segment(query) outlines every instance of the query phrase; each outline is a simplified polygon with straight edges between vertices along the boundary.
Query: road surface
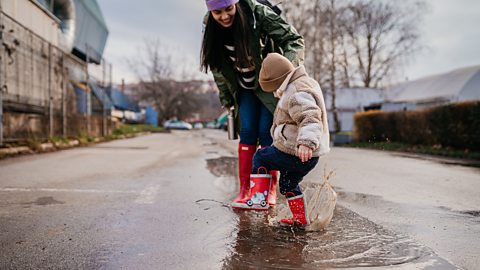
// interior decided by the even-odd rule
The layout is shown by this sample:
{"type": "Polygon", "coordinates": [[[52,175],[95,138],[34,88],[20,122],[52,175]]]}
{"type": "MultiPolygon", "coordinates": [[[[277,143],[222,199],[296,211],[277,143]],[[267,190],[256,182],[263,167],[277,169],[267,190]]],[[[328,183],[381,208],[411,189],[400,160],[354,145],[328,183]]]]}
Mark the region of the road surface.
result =
{"type": "Polygon", "coordinates": [[[335,147],[304,180],[305,188],[321,182],[324,169],[336,171],[331,181],[340,196],[333,220],[326,232],[299,232],[268,225],[268,219],[275,215],[275,209],[263,213],[231,211],[227,203],[236,195],[236,141],[228,141],[224,131],[203,129],[150,135],[46,154],[17,157],[0,161],[0,269],[235,269],[254,268],[327,269],[331,268],[370,269],[479,269],[480,229],[479,207],[480,203],[480,169],[446,164],[383,152],[335,147]]]}

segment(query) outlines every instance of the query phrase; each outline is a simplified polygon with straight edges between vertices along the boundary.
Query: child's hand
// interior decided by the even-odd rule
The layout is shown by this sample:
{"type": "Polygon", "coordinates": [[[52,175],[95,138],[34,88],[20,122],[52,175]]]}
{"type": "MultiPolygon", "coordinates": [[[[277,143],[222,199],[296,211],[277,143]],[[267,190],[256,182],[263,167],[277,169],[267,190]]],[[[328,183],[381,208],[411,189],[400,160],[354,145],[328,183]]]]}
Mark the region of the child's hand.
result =
{"type": "Polygon", "coordinates": [[[299,157],[303,163],[311,159],[312,157],[312,149],[304,145],[299,145],[299,146],[297,149],[297,157],[299,157]]]}

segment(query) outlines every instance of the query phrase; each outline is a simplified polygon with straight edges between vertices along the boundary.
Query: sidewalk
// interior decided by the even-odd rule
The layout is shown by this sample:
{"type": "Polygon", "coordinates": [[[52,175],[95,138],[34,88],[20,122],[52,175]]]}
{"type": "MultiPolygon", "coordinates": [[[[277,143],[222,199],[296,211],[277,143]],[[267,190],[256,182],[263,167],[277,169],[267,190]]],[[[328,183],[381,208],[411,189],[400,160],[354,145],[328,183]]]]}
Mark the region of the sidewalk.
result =
{"type": "MultiPolygon", "coordinates": [[[[401,157],[414,158],[423,160],[427,160],[436,162],[449,165],[456,165],[472,167],[480,167],[480,160],[467,159],[439,156],[423,154],[419,154],[406,152],[390,151],[392,155],[401,157]]],[[[383,151],[381,150],[370,149],[368,150],[379,151],[383,151]]]]}

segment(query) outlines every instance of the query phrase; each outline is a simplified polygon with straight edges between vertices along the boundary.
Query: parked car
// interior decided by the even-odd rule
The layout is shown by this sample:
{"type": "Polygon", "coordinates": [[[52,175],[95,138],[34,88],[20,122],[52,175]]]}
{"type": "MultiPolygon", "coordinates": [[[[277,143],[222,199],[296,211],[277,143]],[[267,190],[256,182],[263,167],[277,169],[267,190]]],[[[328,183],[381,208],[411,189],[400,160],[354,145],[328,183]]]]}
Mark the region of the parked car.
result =
{"type": "Polygon", "coordinates": [[[216,122],[216,127],[219,129],[227,130],[227,126],[228,114],[227,112],[223,112],[217,119],[216,122]]]}
{"type": "Polygon", "coordinates": [[[215,129],[217,128],[216,126],[216,122],[214,121],[210,121],[212,122],[208,122],[205,127],[211,129],[215,129]]]}
{"type": "Polygon", "coordinates": [[[186,122],[178,120],[167,120],[166,122],[165,120],[164,127],[167,129],[173,129],[186,130],[190,130],[192,129],[192,125],[186,122]]]}

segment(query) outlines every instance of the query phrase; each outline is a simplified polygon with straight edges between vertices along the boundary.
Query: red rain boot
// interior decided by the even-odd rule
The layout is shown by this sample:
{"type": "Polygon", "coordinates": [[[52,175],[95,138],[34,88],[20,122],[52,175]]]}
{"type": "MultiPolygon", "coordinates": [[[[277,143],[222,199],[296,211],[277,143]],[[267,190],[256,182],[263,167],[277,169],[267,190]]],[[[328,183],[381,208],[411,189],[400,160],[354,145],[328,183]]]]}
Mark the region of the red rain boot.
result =
{"type": "Polygon", "coordinates": [[[299,225],[302,227],[309,224],[309,222],[308,217],[306,212],[307,208],[306,201],[303,194],[296,196],[292,192],[288,192],[287,195],[290,194],[294,197],[292,197],[287,198],[287,199],[290,209],[293,215],[293,218],[289,218],[283,219],[279,222],[284,225],[299,225]]]}
{"type": "Polygon", "coordinates": [[[250,175],[252,168],[252,162],[253,156],[256,151],[256,146],[254,145],[239,144],[238,151],[238,157],[239,179],[240,184],[239,193],[233,201],[234,204],[247,197],[248,197],[250,188],[250,175]]]}
{"type": "MultiPolygon", "coordinates": [[[[270,173],[272,176],[271,186],[270,188],[268,200],[269,205],[273,206],[274,205],[276,204],[277,195],[276,190],[278,181],[280,174],[280,172],[276,170],[271,170],[270,173]]],[[[262,149],[268,147],[270,146],[263,146],[261,147],[262,149]]]]}
{"type": "Polygon", "coordinates": [[[250,196],[244,199],[237,202],[232,203],[232,207],[237,209],[250,210],[268,210],[269,206],[268,201],[270,187],[271,181],[271,174],[260,174],[260,170],[264,169],[266,173],[267,171],[264,167],[260,167],[257,174],[251,174],[250,177],[251,188],[250,191],[250,196]]]}
{"type": "Polygon", "coordinates": [[[277,195],[276,190],[278,181],[280,174],[280,172],[276,170],[271,170],[270,173],[272,175],[272,179],[271,183],[270,190],[268,198],[268,204],[272,206],[276,204],[277,195]]]}

